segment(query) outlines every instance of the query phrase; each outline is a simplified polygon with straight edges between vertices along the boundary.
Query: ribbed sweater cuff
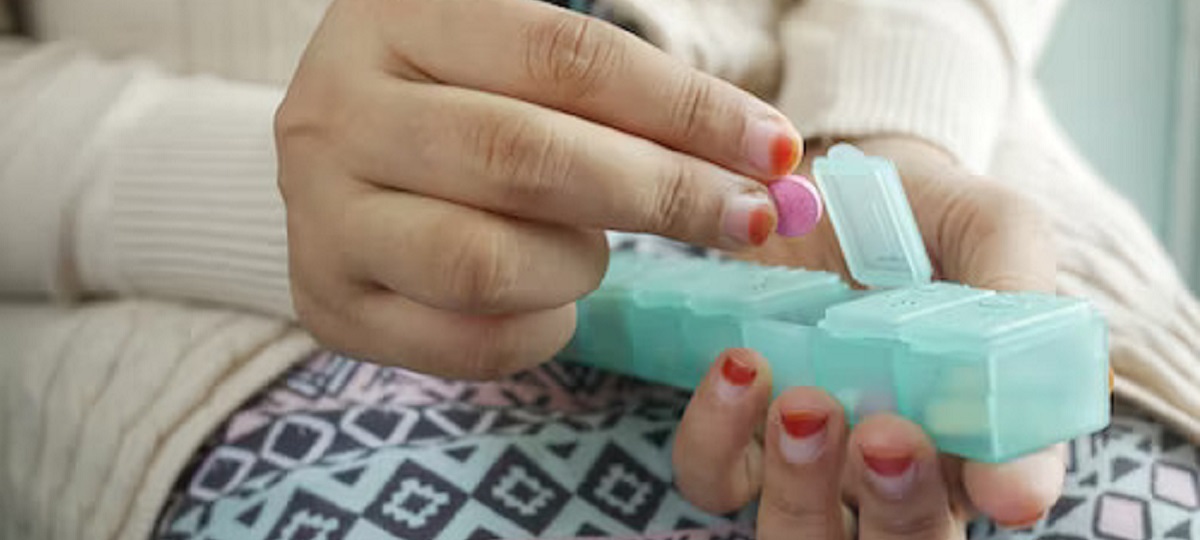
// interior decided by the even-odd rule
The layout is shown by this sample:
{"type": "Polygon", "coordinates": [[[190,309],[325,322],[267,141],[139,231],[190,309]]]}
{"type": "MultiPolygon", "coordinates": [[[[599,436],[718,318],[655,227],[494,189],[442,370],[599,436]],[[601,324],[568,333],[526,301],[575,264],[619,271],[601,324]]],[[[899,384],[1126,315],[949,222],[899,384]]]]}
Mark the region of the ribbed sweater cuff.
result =
{"type": "Polygon", "coordinates": [[[277,89],[217,80],[145,77],[123,96],[122,110],[97,171],[97,177],[83,197],[76,225],[75,261],[81,288],[90,292],[111,292],[200,300],[283,316],[292,316],[287,273],[287,255],[284,206],[276,188],[276,167],[272,131],[273,113],[283,94],[277,89]]]}
{"type": "Polygon", "coordinates": [[[785,79],[779,106],[791,116],[805,135],[846,138],[874,135],[895,134],[918,137],[946,149],[965,165],[978,172],[986,168],[1010,94],[1011,65],[995,26],[976,4],[959,0],[924,0],[911,7],[903,3],[860,0],[834,0],[811,3],[792,12],[784,23],[785,79]]]}

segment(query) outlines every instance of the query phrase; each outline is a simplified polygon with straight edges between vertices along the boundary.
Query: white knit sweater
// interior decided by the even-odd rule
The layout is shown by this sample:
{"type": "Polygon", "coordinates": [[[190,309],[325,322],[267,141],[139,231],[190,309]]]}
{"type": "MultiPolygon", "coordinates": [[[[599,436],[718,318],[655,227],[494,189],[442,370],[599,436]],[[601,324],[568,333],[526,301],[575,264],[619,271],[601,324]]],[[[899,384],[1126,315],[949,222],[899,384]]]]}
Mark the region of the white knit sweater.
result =
{"type": "MultiPolygon", "coordinates": [[[[328,0],[31,0],[29,7],[39,42],[0,38],[0,294],[9,298],[0,305],[0,538],[144,538],[175,476],[204,436],[235,406],[315,345],[291,326],[283,207],[275,188],[271,120],[286,80],[328,0]],[[117,299],[69,304],[63,302],[99,294],[117,299]]],[[[1111,320],[1118,392],[1200,441],[1199,308],[1134,210],[1104,186],[1071,149],[1043,109],[1029,75],[1059,2],[1040,0],[809,0],[789,9],[777,36],[775,5],[792,4],[784,0],[610,0],[611,5],[640,17],[664,49],[733,81],[760,77],[763,64],[783,74],[779,103],[809,137],[905,132],[941,145],[971,167],[1028,188],[1057,219],[1061,290],[1096,300],[1111,320]]]]}

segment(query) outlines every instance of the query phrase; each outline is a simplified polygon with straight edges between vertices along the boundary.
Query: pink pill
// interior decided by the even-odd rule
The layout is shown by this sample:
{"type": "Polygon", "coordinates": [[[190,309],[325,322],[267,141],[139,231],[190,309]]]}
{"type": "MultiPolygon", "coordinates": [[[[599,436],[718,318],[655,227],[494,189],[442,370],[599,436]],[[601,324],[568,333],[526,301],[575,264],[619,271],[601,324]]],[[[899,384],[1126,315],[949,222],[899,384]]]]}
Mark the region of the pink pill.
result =
{"type": "Polygon", "coordinates": [[[777,208],[778,217],[777,234],[788,237],[802,236],[812,231],[820,219],[823,211],[823,205],[816,187],[804,176],[790,175],[770,184],[768,188],[777,208]]]}

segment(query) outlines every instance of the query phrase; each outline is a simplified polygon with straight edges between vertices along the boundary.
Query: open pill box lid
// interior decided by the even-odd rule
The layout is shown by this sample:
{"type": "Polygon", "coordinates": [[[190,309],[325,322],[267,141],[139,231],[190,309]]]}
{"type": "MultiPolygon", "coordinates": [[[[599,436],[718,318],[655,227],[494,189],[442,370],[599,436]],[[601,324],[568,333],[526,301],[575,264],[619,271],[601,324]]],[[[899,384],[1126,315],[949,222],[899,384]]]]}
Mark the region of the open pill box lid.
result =
{"type": "Polygon", "coordinates": [[[813,174],[825,200],[825,206],[843,251],[849,271],[853,278],[865,286],[876,288],[893,288],[919,285],[931,282],[932,267],[921,236],[895,167],[891,162],[883,158],[867,156],[850,144],[837,144],[830,149],[826,156],[814,160],[813,174]]]}

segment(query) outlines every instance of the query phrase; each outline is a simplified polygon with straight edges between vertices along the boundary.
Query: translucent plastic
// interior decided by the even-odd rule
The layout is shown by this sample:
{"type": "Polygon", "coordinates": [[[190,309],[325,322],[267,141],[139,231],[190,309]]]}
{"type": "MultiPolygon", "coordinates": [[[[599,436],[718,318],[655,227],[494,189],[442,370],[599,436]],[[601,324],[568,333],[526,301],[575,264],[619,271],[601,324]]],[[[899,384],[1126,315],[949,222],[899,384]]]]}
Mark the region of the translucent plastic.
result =
{"type": "Polygon", "coordinates": [[[826,201],[826,209],[840,242],[850,274],[859,282],[870,287],[901,287],[927,283],[931,280],[932,268],[911,209],[894,165],[885,159],[867,156],[851,145],[837,144],[826,155],[814,161],[813,174],[826,201]]]}
{"type": "Polygon", "coordinates": [[[840,401],[852,423],[875,411],[894,411],[921,425],[941,450],[979,461],[1001,461],[1105,427],[1109,418],[1107,328],[1098,313],[1084,301],[1047,295],[999,293],[948,283],[930,283],[932,267],[894,165],[847,145],[836,145],[813,168],[852,277],[864,285],[892,290],[854,291],[833,274],[735,263],[616,254],[600,288],[578,304],[578,331],[563,354],[565,358],[670,385],[694,389],[722,349],[746,346],[762,352],[771,362],[776,393],[789,386],[821,386],[840,401]]]}
{"type": "Polygon", "coordinates": [[[579,302],[579,327],[563,358],[679,387],[694,389],[722,349],[741,346],[755,348],[771,361],[775,391],[798,385],[823,387],[841,402],[853,422],[874,411],[892,410],[920,424],[942,450],[980,461],[1001,461],[1102,428],[1109,418],[1107,331],[1097,312],[1081,300],[1043,295],[997,293],[943,283],[887,291],[855,292],[829,273],[721,262],[654,258],[646,255],[613,254],[611,271],[597,291],[579,302]],[[807,305],[817,306],[805,316],[796,316],[807,305]]]}

